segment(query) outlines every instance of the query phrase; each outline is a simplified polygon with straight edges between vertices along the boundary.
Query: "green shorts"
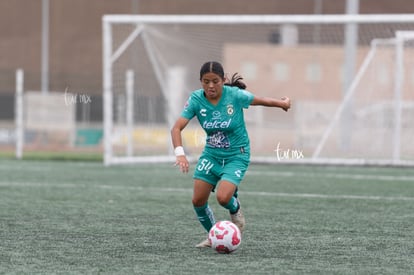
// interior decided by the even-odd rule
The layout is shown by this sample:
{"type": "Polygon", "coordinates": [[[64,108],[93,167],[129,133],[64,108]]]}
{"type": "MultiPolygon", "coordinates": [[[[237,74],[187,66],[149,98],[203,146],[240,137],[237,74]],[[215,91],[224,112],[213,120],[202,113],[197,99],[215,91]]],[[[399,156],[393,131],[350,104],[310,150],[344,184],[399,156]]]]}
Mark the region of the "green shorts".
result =
{"type": "Polygon", "coordinates": [[[238,186],[244,177],[250,162],[250,154],[246,152],[235,155],[230,158],[225,159],[213,157],[212,155],[203,152],[199,159],[195,169],[193,179],[199,179],[216,186],[219,181],[223,180],[228,181],[238,186]]]}

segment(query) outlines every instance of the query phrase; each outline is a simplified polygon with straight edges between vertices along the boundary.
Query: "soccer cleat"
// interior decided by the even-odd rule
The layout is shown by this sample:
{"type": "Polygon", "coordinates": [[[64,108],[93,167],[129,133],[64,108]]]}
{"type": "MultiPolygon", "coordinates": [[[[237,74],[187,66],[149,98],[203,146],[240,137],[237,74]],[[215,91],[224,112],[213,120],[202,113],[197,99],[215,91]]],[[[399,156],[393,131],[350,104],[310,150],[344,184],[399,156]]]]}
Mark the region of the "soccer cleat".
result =
{"type": "Polygon", "coordinates": [[[241,233],[243,233],[245,225],[245,219],[243,213],[241,209],[241,206],[239,201],[238,199],[239,205],[239,210],[235,213],[234,214],[230,214],[231,220],[231,221],[239,227],[241,233]]]}
{"type": "Polygon", "coordinates": [[[197,248],[200,248],[209,247],[207,248],[211,247],[211,243],[209,239],[207,237],[207,239],[203,241],[196,245],[197,248]]]}

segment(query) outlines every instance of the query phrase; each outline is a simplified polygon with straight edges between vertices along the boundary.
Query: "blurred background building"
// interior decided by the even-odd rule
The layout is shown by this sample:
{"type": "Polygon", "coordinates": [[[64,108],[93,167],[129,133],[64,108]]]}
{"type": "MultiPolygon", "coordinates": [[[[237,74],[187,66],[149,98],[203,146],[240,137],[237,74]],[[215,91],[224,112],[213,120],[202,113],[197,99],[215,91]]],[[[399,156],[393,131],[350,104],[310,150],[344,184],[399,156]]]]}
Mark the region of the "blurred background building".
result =
{"type": "MultiPolygon", "coordinates": [[[[68,88],[73,91],[86,93],[93,96],[91,112],[89,118],[93,121],[99,121],[102,117],[101,102],[100,97],[102,93],[102,28],[101,19],[103,14],[340,14],[345,12],[345,0],[293,0],[289,1],[275,0],[168,0],[51,0],[49,4],[49,91],[63,91],[68,88]]],[[[42,30],[42,0],[1,0],[0,6],[0,120],[13,119],[13,99],[15,87],[15,69],[22,68],[25,72],[25,90],[39,91],[41,87],[41,52],[42,30]]],[[[360,0],[360,13],[407,13],[414,12],[414,2],[405,0],[360,0]]],[[[80,110],[78,110],[78,119],[80,119],[80,110]]]]}
{"type": "MultiPolygon", "coordinates": [[[[24,69],[24,91],[42,91],[42,5],[48,3],[49,12],[48,51],[48,91],[70,92],[90,97],[90,104],[75,104],[76,121],[85,125],[94,125],[98,127],[102,121],[102,15],[107,14],[341,14],[345,13],[346,0],[253,0],[116,0],[52,0],[48,1],[36,0],[1,0],[0,6],[0,128],[9,129],[13,127],[14,112],[15,72],[18,68],[24,69]]],[[[359,0],[359,14],[414,13],[414,1],[400,0],[359,0]]],[[[271,43],[280,43],[279,32],[264,37],[271,43]]],[[[245,54],[241,50],[240,55],[234,54],[234,60],[239,58],[245,54]]],[[[229,59],[227,63],[234,67],[238,66],[229,59]]]]}

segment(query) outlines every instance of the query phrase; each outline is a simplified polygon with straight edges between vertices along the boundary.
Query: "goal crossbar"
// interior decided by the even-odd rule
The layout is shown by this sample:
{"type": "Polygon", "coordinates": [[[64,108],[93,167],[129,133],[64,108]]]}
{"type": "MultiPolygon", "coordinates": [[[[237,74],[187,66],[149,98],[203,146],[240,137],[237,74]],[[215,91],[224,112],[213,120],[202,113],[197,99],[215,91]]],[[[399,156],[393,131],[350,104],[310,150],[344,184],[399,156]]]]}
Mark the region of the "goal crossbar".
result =
{"type": "Polygon", "coordinates": [[[342,14],[328,15],[120,15],[112,14],[112,15],[103,15],[103,22],[124,24],[122,23],[135,23],[170,24],[172,23],[187,24],[253,24],[257,23],[264,24],[334,24],[357,23],[380,23],[384,22],[391,23],[401,23],[414,22],[414,14],[369,14],[347,15],[342,14]]]}
{"type": "MultiPolygon", "coordinates": [[[[148,55],[149,61],[152,65],[156,76],[160,78],[159,68],[154,60],[155,53],[153,49],[144,29],[147,24],[161,25],[165,26],[169,24],[198,25],[226,25],[237,24],[246,25],[250,24],[255,25],[287,25],[291,24],[300,25],[308,24],[313,25],[321,25],[340,24],[344,25],[361,24],[374,24],[389,23],[393,24],[406,23],[414,23],[414,14],[368,14],[346,15],[342,14],[326,15],[129,15],[111,14],[102,16],[103,38],[103,78],[104,120],[104,161],[106,165],[136,162],[146,162],[171,161],[171,155],[165,156],[157,156],[151,157],[147,156],[129,157],[116,157],[113,153],[111,142],[112,142],[113,116],[113,83],[112,75],[113,65],[134,41],[137,37],[141,37],[143,45],[148,55]],[[128,24],[132,27],[127,36],[118,44],[113,44],[113,31],[122,24],[128,24]]],[[[315,162],[320,159],[319,154],[322,147],[330,131],[329,127],[315,152],[311,161],[315,162]]],[[[405,37],[412,32],[399,31],[396,38],[405,37]]],[[[398,162],[399,156],[390,161],[394,164],[398,162]]],[[[358,76],[354,81],[354,85],[358,84],[358,76]]],[[[351,96],[353,92],[353,87],[347,95],[351,96]]],[[[337,114],[342,113],[341,109],[338,109],[337,114]]],[[[163,92],[166,89],[161,87],[163,92]]]]}

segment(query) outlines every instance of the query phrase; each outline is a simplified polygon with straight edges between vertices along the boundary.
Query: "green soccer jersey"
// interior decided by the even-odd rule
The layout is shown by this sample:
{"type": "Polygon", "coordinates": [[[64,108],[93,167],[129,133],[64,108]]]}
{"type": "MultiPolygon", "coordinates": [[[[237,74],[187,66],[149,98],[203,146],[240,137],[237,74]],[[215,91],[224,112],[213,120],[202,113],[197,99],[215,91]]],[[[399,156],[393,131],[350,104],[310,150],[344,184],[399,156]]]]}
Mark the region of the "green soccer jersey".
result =
{"type": "Polygon", "coordinates": [[[211,104],[204,95],[204,90],[200,89],[193,92],[189,98],[185,106],[181,116],[190,120],[196,115],[201,126],[207,134],[206,143],[204,152],[220,158],[225,158],[244,151],[249,152],[249,140],[244,119],[243,108],[248,108],[254,97],[252,93],[238,88],[224,85],[222,91],[222,95],[217,105],[211,104]]]}

